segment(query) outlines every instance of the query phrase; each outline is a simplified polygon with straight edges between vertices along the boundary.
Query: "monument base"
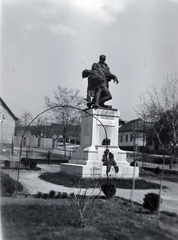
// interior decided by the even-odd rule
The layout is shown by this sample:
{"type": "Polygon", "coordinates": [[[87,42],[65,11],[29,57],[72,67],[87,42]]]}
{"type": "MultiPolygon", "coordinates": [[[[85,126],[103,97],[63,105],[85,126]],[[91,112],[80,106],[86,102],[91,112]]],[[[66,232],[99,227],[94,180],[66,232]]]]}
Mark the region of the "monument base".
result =
{"type": "MultiPolygon", "coordinates": [[[[76,164],[72,164],[70,163],[66,164],[62,163],[61,166],[61,172],[64,172],[68,174],[75,175],[79,177],[86,178],[105,178],[107,177],[107,173],[106,170],[107,170],[106,166],[91,166],[76,164]]],[[[133,178],[135,175],[135,178],[139,177],[139,168],[137,167],[135,167],[135,171],[134,172],[134,167],[129,166],[125,167],[119,167],[119,169],[118,173],[116,173],[114,167],[112,166],[110,171],[108,174],[109,178],[133,178]]]]}
{"type": "Polygon", "coordinates": [[[138,177],[139,175],[139,168],[135,167],[131,167],[127,161],[126,152],[119,149],[118,144],[118,134],[119,112],[115,109],[88,109],[87,111],[82,113],[81,138],[81,144],[75,151],[72,155],[72,159],[66,165],[65,163],[61,164],[61,172],[67,172],[65,173],[76,175],[80,177],[87,178],[106,178],[107,174],[106,172],[107,168],[104,162],[104,153],[107,149],[112,154],[113,158],[113,163],[108,174],[112,178],[132,178],[133,176],[138,177]],[[105,139],[109,139],[109,145],[102,145],[105,139]]]}
{"type": "MultiPolygon", "coordinates": [[[[73,155],[73,158],[68,162],[70,163],[62,163],[60,168],[62,173],[63,172],[64,172],[68,174],[77,175],[78,177],[87,178],[105,178],[107,177],[107,167],[103,165],[102,159],[104,151],[106,150],[106,146],[96,146],[96,148],[93,146],[86,148],[79,147],[73,155]]],[[[108,146],[108,150],[113,153],[115,161],[115,162],[118,168],[118,172],[116,172],[114,166],[111,166],[109,173],[108,171],[108,176],[111,178],[128,178],[139,177],[139,168],[130,166],[126,159],[126,152],[121,150],[117,147],[108,146]]]]}

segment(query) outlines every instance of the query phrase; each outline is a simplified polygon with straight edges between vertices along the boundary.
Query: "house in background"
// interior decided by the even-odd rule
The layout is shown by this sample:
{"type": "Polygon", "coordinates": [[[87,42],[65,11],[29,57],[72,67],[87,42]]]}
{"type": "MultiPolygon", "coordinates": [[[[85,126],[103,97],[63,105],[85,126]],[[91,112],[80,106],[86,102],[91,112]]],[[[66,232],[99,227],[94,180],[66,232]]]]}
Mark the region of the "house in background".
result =
{"type": "Polygon", "coordinates": [[[128,122],[119,118],[119,128],[127,123],[128,122]]]}
{"type": "Polygon", "coordinates": [[[18,119],[12,112],[6,104],[2,99],[0,96],[0,144],[9,145],[11,145],[14,137],[15,129],[15,123],[18,119]]]}
{"type": "Polygon", "coordinates": [[[145,151],[146,145],[146,135],[145,126],[144,122],[139,119],[134,119],[136,120],[132,120],[122,125],[119,129],[119,146],[122,150],[133,151],[135,146],[135,151],[139,151],[143,152],[143,148],[145,151]]]}

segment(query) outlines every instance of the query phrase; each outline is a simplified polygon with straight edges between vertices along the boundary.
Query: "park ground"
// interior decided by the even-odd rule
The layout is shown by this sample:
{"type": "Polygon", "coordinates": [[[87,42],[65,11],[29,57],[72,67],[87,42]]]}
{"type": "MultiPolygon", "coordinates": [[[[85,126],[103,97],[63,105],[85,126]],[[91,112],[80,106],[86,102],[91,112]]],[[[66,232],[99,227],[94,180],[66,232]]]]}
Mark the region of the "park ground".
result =
{"type": "MultiPolygon", "coordinates": [[[[78,188],[71,188],[47,182],[38,177],[45,172],[60,172],[60,164],[39,164],[39,171],[31,170],[20,170],[19,181],[24,187],[24,196],[20,195],[15,197],[1,197],[1,209],[7,213],[4,214],[5,236],[4,240],[12,239],[16,240],[27,239],[84,239],[125,239],[129,240],[140,239],[177,239],[178,231],[178,183],[170,181],[164,180],[162,184],[166,187],[162,191],[162,202],[160,208],[160,217],[156,214],[150,214],[142,208],[144,195],[150,192],[159,193],[159,189],[135,190],[133,195],[134,205],[131,204],[130,199],[131,189],[117,189],[115,197],[109,200],[103,199],[99,199],[93,210],[93,215],[89,220],[86,227],[82,230],[77,228],[74,220],[77,214],[68,220],[66,213],[72,216],[73,212],[69,212],[69,200],[36,199],[31,196],[38,192],[49,193],[51,190],[70,193],[77,192],[78,188]],[[34,224],[31,221],[31,214],[35,215],[34,224]],[[21,226],[21,229],[18,233],[15,229],[21,226]],[[44,219],[46,214],[50,219],[44,219]],[[63,216],[63,223],[61,224],[62,219],[59,215],[63,216]],[[54,214],[51,217],[51,208],[54,214]],[[23,216],[26,212],[27,217],[23,216]],[[38,226],[34,225],[36,221],[38,226]],[[41,218],[36,215],[40,214],[41,218]],[[65,214],[63,211],[65,208],[65,214]],[[19,214],[19,217],[15,217],[19,214]],[[22,222],[24,218],[24,224],[22,222]]],[[[5,173],[15,180],[17,179],[17,170],[13,169],[0,169],[5,173]]],[[[150,182],[160,183],[160,179],[152,174],[148,175],[142,177],[150,182]]],[[[92,189],[89,189],[87,194],[91,194],[92,189]]],[[[96,189],[94,194],[98,194],[99,189],[96,189]]]]}

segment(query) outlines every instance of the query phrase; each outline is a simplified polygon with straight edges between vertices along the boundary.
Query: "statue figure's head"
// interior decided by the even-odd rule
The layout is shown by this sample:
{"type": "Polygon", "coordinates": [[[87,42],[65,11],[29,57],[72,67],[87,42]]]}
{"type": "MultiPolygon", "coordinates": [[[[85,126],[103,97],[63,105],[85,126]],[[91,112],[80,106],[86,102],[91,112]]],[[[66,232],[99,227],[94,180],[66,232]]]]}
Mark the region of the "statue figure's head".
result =
{"type": "Polygon", "coordinates": [[[104,55],[100,55],[99,59],[101,63],[102,61],[104,63],[106,59],[106,56],[104,55]]]}

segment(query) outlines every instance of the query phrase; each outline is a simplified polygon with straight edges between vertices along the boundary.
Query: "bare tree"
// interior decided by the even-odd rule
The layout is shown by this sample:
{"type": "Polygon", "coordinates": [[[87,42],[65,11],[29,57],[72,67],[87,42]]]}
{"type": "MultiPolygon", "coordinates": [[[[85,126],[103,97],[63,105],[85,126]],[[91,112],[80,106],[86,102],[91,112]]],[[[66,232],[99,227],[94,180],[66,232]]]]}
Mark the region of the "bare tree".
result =
{"type": "Polygon", "coordinates": [[[153,129],[156,135],[160,145],[164,148],[168,148],[172,150],[172,158],[170,162],[170,168],[172,168],[172,164],[175,159],[175,154],[176,146],[178,142],[178,76],[175,72],[175,76],[167,76],[161,89],[158,91],[154,85],[149,92],[148,89],[145,97],[142,93],[140,100],[140,105],[138,109],[138,114],[144,121],[148,122],[153,129]]]}
{"type": "Polygon", "coordinates": [[[45,137],[49,137],[49,135],[51,127],[50,121],[47,116],[43,117],[45,116],[41,116],[37,118],[33,123],[34,129],[34,133],[36,136],[41,137],[43,136],[44,138],[44,134],[45,132],[45,137]]]}
{"type": "Polygon", "coordinates": [[[23,111],[23,113],[19,120],[21,126],[22,125],[26,127],[29,123],[30,123],[33,118],[31,113],[26,111],[23,111]]]}
{"type": "Polygon", "coordinates": [[[54,93],[55,102],[51,101],[46,95],[45,99],[45,103],[47,107],[62,106],[59,108],[53,108],[52,110],[52,114],[53,112],[55,122],[61,125],[62,131],[63,141],[65,156],[66,158],[66,141],[69,135],[71,127],[74,126],[78,125],[80,121],[80,111],[78,111],[75,107],[82,109],[84,108],[85,103],[83,99],[80,95],[80,91],[71,89],[63,88],[59,85],[56,92],[55,90],[54,93]],[[73,106],[75,108],[68,107],[61,107],[64,106],[73,106]]]}
{"type": "Polygon", "coordinates": [[[23,125],[22,120],[23,119],[17,118],[19,119],[15,122],[15,126],[18,127],[23,125]]]}

